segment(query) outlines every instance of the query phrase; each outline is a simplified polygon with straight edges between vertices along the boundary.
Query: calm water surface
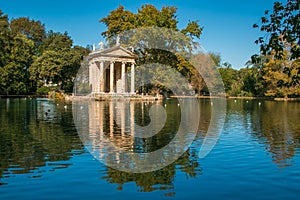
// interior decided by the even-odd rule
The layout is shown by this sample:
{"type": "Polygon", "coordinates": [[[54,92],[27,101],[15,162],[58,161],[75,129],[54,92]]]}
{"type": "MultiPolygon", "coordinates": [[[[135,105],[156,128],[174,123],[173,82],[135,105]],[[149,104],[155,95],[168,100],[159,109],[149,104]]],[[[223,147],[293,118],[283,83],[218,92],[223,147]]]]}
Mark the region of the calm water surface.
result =
{"type": "MultiPolygon", "coordinates": [[[[191,147],[174,163],[157,171],[146,173],[127,173],[105,166],[91,155],[82,143],[82,135],[78,134],[73,117],[72,104],[66,104],[49,101],[45,99],[0,99],[0,199],[133,199],[264,199],[298,199],[300,192],[300,102],[283,102],[263,101],[227,100],[227,114],[222,134],[217,144],[209,155],[202,159],[198,159],[198,152],[209,125],[211,113],[211,105],[209,100],[200,100],[200,119],[198,133],[191,147]]],[[[133,118],[138,125],[145,126],[150,123],[149,112],[152,102],[137,102],[132,105],[106,102],[86,103],[81,109],[87,108],[94,113],[81,116],[90,126],[93,118],[101,126],[100,131],[90,132],[96,138],[92,145],[99,148],[100,132],[123,150],[137,152],[150,152],[165,146],[173,138],[180,123],[180,111],[176,100],[166,100],[160,104],[166,105],[167,121],[162,130],[154,137],[150,139],[136,139],[129,135],[131,123],[125,120],[133,118]],[[112,111],[115,116],[112,121],[112,111]],[[124,108],[121,113],[120,107],[124,108]]]]}

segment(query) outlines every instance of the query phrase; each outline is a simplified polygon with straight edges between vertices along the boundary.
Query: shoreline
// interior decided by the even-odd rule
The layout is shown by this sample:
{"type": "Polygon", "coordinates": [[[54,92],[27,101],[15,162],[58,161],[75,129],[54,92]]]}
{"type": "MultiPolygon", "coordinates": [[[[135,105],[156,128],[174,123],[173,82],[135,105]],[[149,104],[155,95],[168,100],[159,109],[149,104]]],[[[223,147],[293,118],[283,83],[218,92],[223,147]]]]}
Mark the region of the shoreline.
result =
{"type": "MultiPolygon", "coordinates": [[[[131,101],[157,101],[165,99],[169,99],[168,98],[161,96],[153,96],[137,95],[131,96],[111,95],[99,96],[95,97],[85,96],[81,96],[65,95],[65,99],[61,101],[84,101],[88,100],[105,101],[117,100],[122,101],[126,100],[131,101]]],[[[226,98],[227,99],[235,99],[256,100],[261,100],[280,101],[300,101],[300,97],[291,98],[269,97],[244,97],[226,96],[226,98]]],[[[45,98],[52,99],[47,95],[0,95],[0,99],[4,98],[45,98]]],[[[198,97],[190,96],[170,96],[171,99],[176,98],[187,99],[189,98],[206,99],[225,98],[225,97],[219,96],[196,96],[198,97]]]]}
{"type": "Polygon", "coordinates": [[[220,96],[199,96],[195,97],[187,96],[172,96],[169,98],[189,98],[206,99],[224,98],[229,99],[237,99],[254,100],[262,100],[279,101],[300,101],[300,97],[292,98],[288,98],[270,97],[249,97],[243,96],[245,97],[239,96],[240,97],[232,96],[225,96],[227,97],[220,96]]]}
{"type": "Polygon", "coordinates": [[[48,95],[0,95],[0,99],[3,98],[48,98],[48,95]]]}
{"type": "Polygon", "coordinates": [[[287,98],[271,97],[235,97],[231,96],[226,98],[231,99],[240,99],[255,100],[264,100],[279,101],[300,101],[300,97],[292,98],[287,98]]]}

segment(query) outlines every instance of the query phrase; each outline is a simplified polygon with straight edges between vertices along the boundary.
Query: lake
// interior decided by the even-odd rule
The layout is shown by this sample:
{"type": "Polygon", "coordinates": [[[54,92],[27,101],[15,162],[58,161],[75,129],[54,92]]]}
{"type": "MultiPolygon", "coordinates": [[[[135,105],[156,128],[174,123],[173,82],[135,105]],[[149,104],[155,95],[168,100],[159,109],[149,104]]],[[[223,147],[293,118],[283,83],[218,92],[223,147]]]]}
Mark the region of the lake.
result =
{"type": "Polygon", "coordinates": [[[156,170],[139,173],[129,171],[142,162],[152,164],[151,160],[129,157],[134,153],[142,155],[163,149],[164,161],[176,154],[181,149],[176,134],[183,122],[181,107],[193,110],[194,106],[188,101],[180,101],[168,99],[161,102],[87,102],[67,103],[50,101],[43,99],[19,98],[21,99],[0,99],[0,199],[105,199],[261,199],[297,199],[300,195],[300,102],[289,102],[231,99],[227,100],[225,120],[219,138],[209,154],[203,158],[199,158],[199,152],[210,126],[213,105],[209,99],[199,99],[199,119],[186,116],[189,122],[197,119],[197,132],[187,133],[184,139],[192,143],[170,164],[165,166],[159,165],[156,170]],[[157,134],[151,137],[135,137],[141,127],[147,127],[151,123],[153,129],[157,128],[157,134]],[[173,139],[178,146],[168,150],[164,149],[173,139]],[[155,104],[157,111],[151,109],[155,104]],[[128,152],[124,156],[121,152],[128,152]]]}

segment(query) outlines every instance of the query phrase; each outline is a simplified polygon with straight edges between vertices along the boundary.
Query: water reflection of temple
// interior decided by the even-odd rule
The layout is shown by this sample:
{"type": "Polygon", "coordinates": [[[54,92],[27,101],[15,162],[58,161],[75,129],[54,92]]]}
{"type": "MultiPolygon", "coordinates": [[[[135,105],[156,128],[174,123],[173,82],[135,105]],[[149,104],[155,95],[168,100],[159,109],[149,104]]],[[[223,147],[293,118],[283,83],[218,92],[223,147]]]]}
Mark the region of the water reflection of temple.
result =
{"type": "MultiPolygon", "coordinates": [[[[148,151],[149,145],[146,145],[147,139],[140,138],[135,136],[135,132],[136,124],[145,125],[150,123],[149,113],[149,109],[153,104],[157,105],[162,103],[157,101],[151,102],[120,101],[97,101],[95,102],[90,102],[88,106],[89,114],[89,138],[93,146],[93,151],[99,151],[99,157],[102,157],[107,150],[107,144],[111,143],[113,145],[120,150],[130,151],[129,152],[142,150],[143,151],[148,151]]],[[[119,156],[115,155],[116,159],[119,156]]],[[[114,154],[111,151],[110,154],[114,154]]],[[[115,153],[118,154],[117,150],[115,153]]]]}
{"type": "MultiPolygon", "coordinates": [[[[114,158],[117,163],[122,161],[121,155],[119,153],[116,149],[111,150],[107,144],[108,141],[121,150],[124,150],[128,152],[150,152],[163,146],[168,142],[170,135],[167,130],[177,130],[178,121],[176,119],[180,120],[180,109],[177,102],[169,103],[166,109],[168,114],[172,114],[172,120],[168,121],[163,134],[150,138],[139,138],[134,134],[137,132],[136,125],[145,126],[150,125],[149,109],[154,105],[159,105],[164,103],[155,101],[151,102],[129,101],[93,101],[88,103],[88,109],[89,117],[88,124],[89,128],[88,137],[89,142],[84,142],[90,144],[90,150],[96,158],[105,162],[109,156],[114,158]]],[[[159,170],[145,173],[131,173],[115,169],[111,167],[107,167],[107,173],[105,177],[109,182],[119,184],[118,189],[122,189],[124,183],[133,182],[143,191],[147,192],[157,190],[170,190],[174,188],[173,183],[177,165],[181,166],[180,169],[185,172],[190,177],[194,177],[200,170],[196,152],[186,151],[177,161],[159,170]]],[[[167,195],[175,195],[172,193],[167,193],[167,195]]]]}
{"type": "MultiPolygon", "coordinates": [[[[153,105],[160,106],[164,105],[165,103],[158,101],[116,101],[93,101],[88,103],[88,126],[89,132],[85,135],[89,135],[86,144],[89,144],[93,146],[93,151],[98,151],[104,154],[107,150],[107,144],[111,143],[112,144],[121,150],[132,152],[151,152],[161,148],[167,145],[177,133],[181,120],[181,111],[178,101],[170,101],[167,107],[163,108],[166,112],[168,118],[161,129],[159,127],[159,122],[163,121],[161,116],[155,111],[156,115],[150,119],[150,110],[153,105]],[[137,135],[142,131],[138,128],[148,126],[151,122],[151,129],[156,129],[155,136],[142,138],[137,135]]],[[[200,105],[201,122],[199,122],[198,133],[200,134],[195,137],[203,139],[210,123],[210,104],[209,101],[200,105]]],[[[182,102],[185,106],[186,111],[193,109],[188,102],[182,102]]],[[[193,117],[187,121],[194,121],[193,117]]],[[[110,149],[109,154],[114,153],[110,149]]]]}

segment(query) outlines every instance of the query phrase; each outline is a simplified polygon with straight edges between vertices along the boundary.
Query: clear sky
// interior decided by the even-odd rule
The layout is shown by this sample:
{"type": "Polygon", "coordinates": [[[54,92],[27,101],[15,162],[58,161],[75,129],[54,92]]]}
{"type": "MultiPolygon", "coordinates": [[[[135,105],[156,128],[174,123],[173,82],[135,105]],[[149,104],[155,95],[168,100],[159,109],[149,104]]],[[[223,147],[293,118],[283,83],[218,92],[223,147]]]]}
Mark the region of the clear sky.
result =
{"type": "Polygon", "coordinates": [[[105,26],[99,23],[99,19],[108,15],[110,11],[115,9],[120,5],[125,6],[125,9],[135,12],[144,4],[153,4],[159,9],[163,6],[174,6],[178,8],[177,15],[179,22],[179,27],[183,28],[189,20],[199,20],[200,25],[205,27],[203,33],[199,42],[206,50],[220,53],[223,60],[231,63],[234,68],[242,68],[247,60],[255,53],[258,53],[259,47],[253,43],[258,37],[264,35],[259,30],[251,28],[253,24],[259,22],[260,18],[267,9],[271,10],[275,0],[159,0],[125,0],[121,1],[113,0],[18,0],[0,0],[0,9],[11,18],[28,17],[42,22],[48,30],[63,32],[67,31],[72,38],[75,45],[85,46],[89,44],[97,44],[103,40],[100,33],[105,30],[105,26]]]}

